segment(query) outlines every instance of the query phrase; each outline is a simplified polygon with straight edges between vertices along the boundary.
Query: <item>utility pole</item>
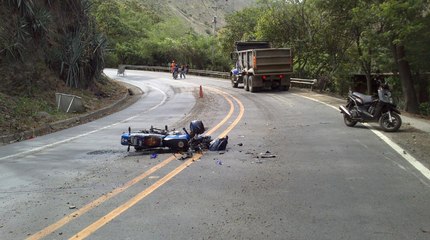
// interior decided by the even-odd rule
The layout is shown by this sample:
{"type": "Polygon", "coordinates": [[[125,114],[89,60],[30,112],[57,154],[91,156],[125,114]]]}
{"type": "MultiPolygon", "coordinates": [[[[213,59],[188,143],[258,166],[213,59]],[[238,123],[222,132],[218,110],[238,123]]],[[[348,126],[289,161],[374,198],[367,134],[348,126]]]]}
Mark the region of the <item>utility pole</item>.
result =
{"type": "MultiPolygon", "coordinates": [[[[217,33],[217,10],[222,7],[219,3],[219,0],[215,0],[214,3],[215,4],[212,8],[214,9],[215,13],[213,17],[212,23],[213,25],[213,36],[216,37],[217,33]]],[[[211,46],[212,54],[212,65],[214,64],[215,46],[211,46]]],[[[222,0],[226,2],[225,5],[227,4],[228,0],[222,0]]]]}
{"type": "Polygon", "coordinates": [[[213,35],[216,36],[216,26],[217,22],[217,18],[216,14],[213,18],[213,22],[212,20],[213,26],[213,35]]]}
{"type": "Polygon", "coordinates": [[[213,17],[213,22],[212,20],[213,28],[213,35],[216,36],[216,32],[217,16],[218,4],[218,0],[215,0],[215,5],[216,6],[212,7],[215,11],[215,15],[213,17]]]}
{"type": "Polygon", "coordinates": [[[217,28],[217,10],[226,6],[227,6],[228,2],[228,0],[222,0],[225,2],[222,6],[219,2],[221,0],[215,0],[214,3],[215,5],[211,8],[213,8],[215,12],[215,16],[214,14],[212,22],[213,26],[213,35],[216,36],[217,28]]]}

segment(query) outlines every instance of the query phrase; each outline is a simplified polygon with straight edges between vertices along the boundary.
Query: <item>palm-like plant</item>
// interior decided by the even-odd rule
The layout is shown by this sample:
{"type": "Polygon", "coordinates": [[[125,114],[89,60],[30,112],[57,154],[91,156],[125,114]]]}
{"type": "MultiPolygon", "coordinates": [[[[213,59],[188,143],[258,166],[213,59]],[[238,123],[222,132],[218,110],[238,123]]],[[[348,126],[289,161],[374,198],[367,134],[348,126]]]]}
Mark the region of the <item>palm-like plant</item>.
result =
{"type": "Polygon", "coordinates": [[[48,31],[49,27],[52,22],[52,18],[51,15],[47,9],[41,7],[37,7],[34,9],[34,13],[33,17],[30,22],[31,26],[30,26],[33,32],[34,37],[37,38],[44,36],[48,31]]]}
{"type": "Polygon", "coordinates": [[[34,14],[33,10],[34,6],[34,1],[32,0],[8,0],[6,1],[9,6],[12,7],[17,10],[24,16],[30,16],[34,14]]]}
{"type": "Polygon", "coordinates": [[[81,39],[81,32],[79,29],[73,33],[68,36],[66,34],[65,42],[63,46],[63,50],[61,58],[61,67],[60,74],[65,75],[66,85],[72,87],[79,88],[79,82],[84,78],[84,74],[81,70],[81,68],[84,64],[84,60],[85,48],[84,43],[81,39]]]}
{"type": "Polygon", "coordinates": [[[50,0],[46,1],[38,0],[0,0],[0,13],[12,12],[11,16],[0,27],[0,55],[3,56],[0,61],[19,60],[22,62],[28,61],[28,57],[45,59],[38,59],[46,63],[52,70],[57,71],[66,84],[71,87],[87,87],[100,76],[103,66],[103,56],[106,45],[106,39],[101,35],[96,33],[94,21],[91,17],[90,13],[91,5],[89,0],[66,0],[58,1],[50,0]]]}
{"type": "Polygon", "coordinates": [[[4,55],[6,59],[23,60],[23,55],[25,48],[24,43],[26,40],[27,35],[28,37],[28,32],[26,31],[26,27],[24,23],[18,19],[13,27],[8,28],[6,27],[0,26],[0,55],[4,55]]]}

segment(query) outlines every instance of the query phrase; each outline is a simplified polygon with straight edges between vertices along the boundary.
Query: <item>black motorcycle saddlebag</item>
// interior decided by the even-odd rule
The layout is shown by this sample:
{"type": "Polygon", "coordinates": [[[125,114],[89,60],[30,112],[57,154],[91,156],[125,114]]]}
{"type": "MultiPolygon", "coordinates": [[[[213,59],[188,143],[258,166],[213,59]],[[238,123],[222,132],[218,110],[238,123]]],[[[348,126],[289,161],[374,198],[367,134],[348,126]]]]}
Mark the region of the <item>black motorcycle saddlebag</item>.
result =
{"type": "Polygon", "coordinates": [[[210,144],[209,149],[211,151],[221,151],[225,150],[228,143],[228,136],[227,136],[223,138],[219,138],[215,140],[210,144]]]}

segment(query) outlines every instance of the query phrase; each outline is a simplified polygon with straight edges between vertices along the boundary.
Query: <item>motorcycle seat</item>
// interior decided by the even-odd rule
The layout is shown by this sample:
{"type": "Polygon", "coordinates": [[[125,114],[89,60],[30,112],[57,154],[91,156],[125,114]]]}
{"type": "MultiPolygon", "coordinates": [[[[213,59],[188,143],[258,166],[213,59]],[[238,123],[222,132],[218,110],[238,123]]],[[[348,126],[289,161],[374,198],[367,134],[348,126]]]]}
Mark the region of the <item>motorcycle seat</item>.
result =
{"type": "Polygon", "coordinates": [[[373,96],[369,95],[362,94],[357,92],[353,92],[352,96],[353,94],[353,96],[358,98],[362,100],[363,104],[370,103],[374,100],[373,96]]]}

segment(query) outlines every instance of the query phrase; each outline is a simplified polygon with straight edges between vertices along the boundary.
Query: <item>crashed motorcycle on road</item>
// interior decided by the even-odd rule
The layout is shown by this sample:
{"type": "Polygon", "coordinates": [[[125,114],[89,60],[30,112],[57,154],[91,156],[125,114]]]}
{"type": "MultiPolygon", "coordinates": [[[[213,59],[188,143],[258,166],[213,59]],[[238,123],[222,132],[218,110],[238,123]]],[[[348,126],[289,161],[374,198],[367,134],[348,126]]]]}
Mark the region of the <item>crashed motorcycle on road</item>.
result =
{"type": "Polygon", "coordinates": [[[363,122],[379,122],[380,127],[387,132],[395,132],[400,128],[402,121],[400,117],[400,113],[393,101],[389,86],[385,83],[379,82],[378,95],[374,96],[362,94],[358,92],[349,92],[346,106],[340,106],[339,108],[344,118],[344,123],[350,127],[356,126],[357,122],[365,123],[363,122]]]}
{"type": "Polygon", "coordinates": [[[163,129],[156,128],[152,127],[148,129],[132,132],[130,126],[127,132],[123,133],[121,136],[121,144],[128,147],[127,151],[129,151],[132,146],[137,151],[166,148],[176,152],[185,152],[189,150],[197,151],[205,145],[209,145],[211,138],[210,136],[198,136],[204,133],[205,129],[201,120],[195,120],[190,123],[190,132],[183,128],[184,132],[176,131],[175,129],[169,130],[167,126],[163,129]]]}

